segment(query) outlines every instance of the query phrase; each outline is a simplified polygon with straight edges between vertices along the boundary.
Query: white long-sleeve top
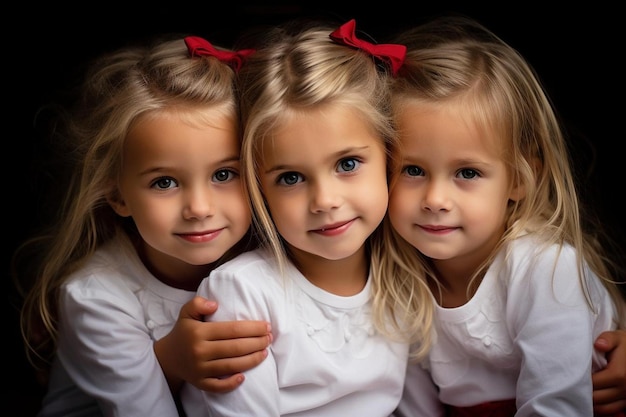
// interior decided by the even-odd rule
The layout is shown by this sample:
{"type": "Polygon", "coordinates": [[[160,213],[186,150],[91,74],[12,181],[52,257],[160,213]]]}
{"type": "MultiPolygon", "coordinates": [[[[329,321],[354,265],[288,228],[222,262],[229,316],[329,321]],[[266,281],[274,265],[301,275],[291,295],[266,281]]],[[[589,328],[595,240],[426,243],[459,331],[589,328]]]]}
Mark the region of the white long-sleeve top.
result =
{"type": "Polygon", "coordinates": [[[358,295],[344,297],[329,293],[313,285],[293,266],[289,266],[285,277],[281,277],[270,255],[261,249],[241,255],[216,269],[200,285],[197,294],[220,302],[220,307],[210,320],[260,319],[270,321],[274,339],[269,349],[269,355],[261,364],[246,372],[243,384],[231,392],[224,394],[201,393],[187,383],[183,389],[182,397],[185,410],[189,417],[204,416],[308,416],[341,417],[354,416],[385,417],[391,415],[401,398],[408,355],[408,344],[393,343],[375,331],[371,319],[371,279],[358,295]]]}
{"type": "Polygon", "coordinates": [[[196,293],[167,286],[148,272],[129,243],[122,239],[111,242],[97,251],[80,270],[76,271],[62,287],[59,303],[59,336],[56,359],[40,416],[75,416],[173,417],[178,415],[174,400],[153,349],[153,343],[167,334],[176,322],[181,306],[194,297],[196,293]]]}
{"type": "MultiPolygon", "coordinates": [[[[595,312],[588,306],[578,278],[575,250],[570,246],[541,246],[535,235],[526,235],[511,243],[508,256],[502,251],[487,272],[474,296],[465,305],[454,308],[436,307],[435,320],[436,339],[428,358],[420,365],[429,370],[439,390],[439,398],[444,403],[459,406],[467,406],[492,401],[515,398],[518,411],[516,416],[588,417],[593,415],[592,400],[592,372],[606,366],[606,359],[592,348],[594,341],[601,332],[614,329],[615,309],[605,288],[596,276],[586,269],[586,279],[595,312]]],[[[398,415],[419,416],[411,407],[424,395],[421,371],[414,366],[408,370],[405,391],[398,415]]]]}

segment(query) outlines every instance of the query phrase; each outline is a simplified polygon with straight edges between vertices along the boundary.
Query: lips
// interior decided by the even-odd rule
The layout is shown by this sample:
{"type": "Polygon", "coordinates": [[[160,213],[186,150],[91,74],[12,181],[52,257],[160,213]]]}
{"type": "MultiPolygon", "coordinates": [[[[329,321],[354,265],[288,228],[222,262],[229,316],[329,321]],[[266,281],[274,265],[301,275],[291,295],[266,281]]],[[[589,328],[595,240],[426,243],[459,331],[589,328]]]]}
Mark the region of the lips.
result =
{"type": "Polygon", "coordinates": [[[312,232],[326,236],[333,236],[338,235],[348,230],[355,220],[356,219],[352,219],[352,220],[344,222],[335,223],[330,225],[326,225],[319,229],[312,230],[312,232]]]}
{"type": "Polygon", "coordinates": [[[200,232],[184,233],[180,233],[176,235],[189,242],[196,243],[202,243],[207,242],[213,240],[219,236],[224,229],[213,230],[200,232]]]}
{"type": "Polygon", "coordinates": [[[426,232],[436,234],[443,234],[452,232],[458,229],[458,227],[449,226],[435,225],[420,225],[419,227],[426,232]]]}

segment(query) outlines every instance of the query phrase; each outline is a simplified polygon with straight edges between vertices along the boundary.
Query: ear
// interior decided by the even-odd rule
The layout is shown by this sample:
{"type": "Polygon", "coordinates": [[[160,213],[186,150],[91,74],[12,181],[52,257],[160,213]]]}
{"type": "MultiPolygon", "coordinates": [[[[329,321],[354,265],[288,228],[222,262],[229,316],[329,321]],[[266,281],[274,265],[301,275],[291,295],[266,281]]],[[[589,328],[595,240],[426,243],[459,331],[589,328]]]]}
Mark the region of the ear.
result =
{"type": "MultiPolygon", "coordinates": [[[[512,187],[509,193],[509,199],[516,202],[522,200],[526,195],[526,188],[522,179],[522,174],[519,172],[515,172],[512,187]]],[[[536,178],[540,173],[541,166],[541,161],[537,158],[532,158],[529,164],[531,171],[533,172],[529,173],[531,178],[536,178]]]]}
{"type": "Polygon", "coordinates": [[[126,204],[119,191],[118,187],[112,187],[111,191],[107,193],[106,199],[108,203],[111,207],[119,216],[123,217],[127,217],[131,216],[131,212],[129,208],[126,204]]]}
{"type": "Polygon", "coordinates": [[[518,178],[513,185],[512,188],[509,193],[509,200],[514,201],[516,202],[521,200],[525,197],[526,193],[526,191],[525,187],[518,178]]]}

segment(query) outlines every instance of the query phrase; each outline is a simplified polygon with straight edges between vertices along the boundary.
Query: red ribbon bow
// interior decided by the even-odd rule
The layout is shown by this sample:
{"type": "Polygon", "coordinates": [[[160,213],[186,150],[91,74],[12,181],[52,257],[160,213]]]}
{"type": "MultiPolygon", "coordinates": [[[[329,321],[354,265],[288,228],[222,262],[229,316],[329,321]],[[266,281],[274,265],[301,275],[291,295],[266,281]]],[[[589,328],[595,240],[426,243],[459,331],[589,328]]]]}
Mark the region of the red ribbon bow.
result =
{"type": "Polygon", "coordinates": [[[244,49],[237,51],[232,51],[218,50],[208,41],[200,37],[193,36],[189,36],[184,38],[185,43],[187,46],[191,57],[198,56],[212,56],[227,64],[231,65],[236,72],[240,69],[244,59],[255,52],[253,49],[244,49]]]}
{"type": "Polygon", "coordinates": [[[363,50],[373,56],[386,62],[391,66],[392,74],[395,76],[404,62],[406,51],[406,46],[398,44],[373,44],[358,38],[355,36],[356,24],[355,19],[352,19],[330,34],[330,38],[337,43],[363,50]]]}

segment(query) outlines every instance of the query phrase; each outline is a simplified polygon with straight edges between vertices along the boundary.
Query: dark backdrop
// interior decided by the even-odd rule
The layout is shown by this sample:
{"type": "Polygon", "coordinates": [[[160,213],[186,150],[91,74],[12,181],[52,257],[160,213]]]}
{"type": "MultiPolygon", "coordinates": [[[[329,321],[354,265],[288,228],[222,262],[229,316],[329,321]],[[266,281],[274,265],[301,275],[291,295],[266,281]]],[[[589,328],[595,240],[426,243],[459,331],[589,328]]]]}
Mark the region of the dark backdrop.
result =
{"type": "Polygon", "coordinates": [[[43,393],[24,357],[18,325],[17,310],[18,301],[8,274],[9,259],[17,244],[47,221],[44,195],[61,195],[42,174],[41,161],[48,156],[42,129],[35,122],[35,115],[42,106],[60,97],[81,72],[86,61],[105,51],[158,33],[178,32],[203,36],[214,43],[229,46],[239,33],[252,26],[278,23],[298,16],[328,17],[345,21],[356,17],[357,27],[380,41],[396,31],[442,13],[462,13],[478,19],[520,51],[538,71],[564,123],[573,145],[577,175],[582,176],[585,200],[593,203],[606,226],[621,245],[626,247],[626,222],[620,208],[624,189],[621,149],[624,143],[624,99],[623,34],[618,32],[618,14],[614,7],[597,3],[559,8],[543,3],[534,4],[504,2],[496,6],[439,1],[436,5],[418,1],[404,7],[390,2],[356,8],[339,4],[307,6],[286,3],[208,5],[210,2],[173,2],[168,6],[127,2],[124,6],[90,2],[71,8],[53,2],[44,6],[16,5],[18,11],[4,14],[5,23],[12,28],[10,33],[3,29],[3,45],[9,49],[3,59],[5,87],[9,99],[4,102],[7,125],[3,131],[5,147],[4,184],[9,187],[3,198],[7,239],[5,291],[8,295],[9,353],[5,358],[9,372],[5,372],[5,386],[9,386],[8,403],[1,407],[13,416],[34,416],[43,393]]]}

